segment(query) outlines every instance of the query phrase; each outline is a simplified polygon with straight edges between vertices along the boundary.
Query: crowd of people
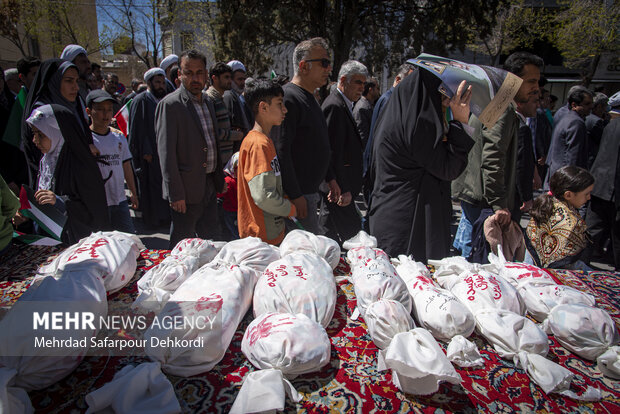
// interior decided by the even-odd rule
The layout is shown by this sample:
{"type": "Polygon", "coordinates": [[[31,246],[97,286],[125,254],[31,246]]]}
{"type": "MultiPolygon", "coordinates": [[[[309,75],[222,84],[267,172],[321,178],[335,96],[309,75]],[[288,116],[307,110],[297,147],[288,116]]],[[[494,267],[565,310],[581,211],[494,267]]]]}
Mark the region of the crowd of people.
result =
{"type": "Polygon", "coordinates": [[[133,81],[128,95],[118,95],[118,75],[101,72],[101,65],[89,62],[87,51],[77,45],[67,45],[59,59],[24,58],[4,72],[0,87],[0,107],[2,214],[0,253],[9,247],[13,226],[43,235],[46,229],[18,215],[16,197],[24,186],[32,188],[37,204],[54,206],[67,217],[60,239],[69,245],[97,230],[113,229],[133,233],[135,229],[129,208],[140,212],[146,228],[170,227],[170,246],[187,237],[230,240],[253,235],[277,246],[290,229],[301,228],[343,242],[365,228],[391,257],[406,254],[424,262],[449,256],[452,246],[470,260],[480,262],[501,243],[509,260],[523,260],[547,267],[588,269],[592,255],[609,255],[620,266],[620,201],[615,196],[620,180],[620,96],[576,86],[569,91],[566,103],[553,112],[558,99],[549,93],[541,73],[544,61],[531,53],[517,52],[507,58],[502,68],[523,80],[512,102],[494,125],[489,128],[470,112],[471,87],[463,81],[450,99],[440,92],[441,80],[429,71],[407,62],[395,69],[393,85],[381,96],[379,84],[363,63],[352,59],[342,64],[332,85],[328,82],[333,69],[328,44],[320,37],[299,42],[293,53],[294,77],[249,77],[245,65],[238,60],[208,64],[206,57],[194,49],[171,55],[133,81]],[[454,200],[460,203],[462,214],[454,241],[450,231],[454,200]],[[527,212],[532,217],[526,229],[519,227],[520,217],[527,212]]]}

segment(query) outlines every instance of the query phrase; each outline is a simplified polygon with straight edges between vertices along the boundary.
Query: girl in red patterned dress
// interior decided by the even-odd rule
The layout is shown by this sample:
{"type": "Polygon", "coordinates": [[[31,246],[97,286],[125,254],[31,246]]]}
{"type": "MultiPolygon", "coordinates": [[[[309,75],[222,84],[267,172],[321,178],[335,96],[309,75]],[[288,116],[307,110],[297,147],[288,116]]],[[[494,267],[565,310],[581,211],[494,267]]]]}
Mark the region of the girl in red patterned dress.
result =
{"type": "Polygon", "coordinates": [[[543,267],[590,271],[593,270],[586,264],[589,260],[590,242],[586,229],[586,225],[578,210],[590,199],[590,194],[593,188],[594,178],[587,170],[574,166],[565,166],[554,173],[549,182],[551,191],[536,198],[530,212],[531,218],[526,231],[529,240],[526,240],[528,251],[525,261],[543,267]]]}

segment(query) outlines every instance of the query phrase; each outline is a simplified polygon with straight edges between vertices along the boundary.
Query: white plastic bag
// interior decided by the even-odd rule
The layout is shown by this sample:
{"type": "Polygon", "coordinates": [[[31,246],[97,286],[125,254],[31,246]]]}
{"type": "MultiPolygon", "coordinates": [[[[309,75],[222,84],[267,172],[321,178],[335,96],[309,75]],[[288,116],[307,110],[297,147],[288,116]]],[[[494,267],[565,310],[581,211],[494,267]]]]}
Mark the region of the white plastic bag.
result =
{"type": "Polygon", "coordinates": [[[10,369],[0,368],[0,413],[17,414],[31,414],[35,412],[27,393],[24,389],[10,386],[13,382],[13,378],[18,372],[14,369],[10,369]]]}
{"type": "Polygon", "coordinates": [[[427,395],[437,391],[441,382],[445,381],[458,385],[462,379],[448,360],[444,353],[430,333],[422,328],[416,328],[409,331],[397,334],[393,337],[389,347],[385,350],[379,352],[378,370],[392,369],[393,382],[401,391],[416,395],[427,395]]]}
{"type": "Polygon", "coordinates": [[[139,293],[134,303],[133,307],[148,311],[159,312],[168,300],[171,294],[193,273],[201,267],[213,260],[219,251],[211,241],[197,238],[190,238],[179,241],[169,256],[158,265],[148,270],[137,283],[139,293]]]}
{"type": "Polygon", "coordinates": [[[350,249],[346,256],[351,264],[351,278],[354,288],[357,300],[357,309],[364,317],[367,307],[380,299],[391,299],[400,302],[408,312],[411,312],[412,305],[411,298],[403,280],[399,276],[391,263],[389,258],[386,253],[379,249],[365,247],[350,249]]]}
{"type": "Polygon", "coordinates": [[[97,272],[104,282],[106,291],[110,293],[116,292],[129,283],[135,274],[139,253],[144,247],[138,237],[131,234],[114,231],[110,232],[95,232],[66,249],[50,263],[41,267],[37,273],[42,276],[52,276],[66,270],[73,272],[85,269],[97,272]]]}
{"type": "Polygon", "coordinates": [[[545,358],[549,350],[548,337],[535,323],[525,317],[509,311],[488,309],[481,311],[476,314],[477,325],[480,332],[494,347],[500,356],[512,360],[527,372],[528,376],[547,393],[555,392],[579,400],[595,401],[600,399],[600,390],[589,387],[583,395],[578,395],[569,390],[574,374],[567,369],[545,358]]]}
{"type": "Polygon", "coordinates": [[[388,347],[392,339],[396,334],[408,331],[416,327],[414,322],[409,313],[400,302],[388,299],[381,299],[369,305],[366,311],[365,318],[369,333],[373,341],[378,348],[383,349],[388,347]]]}
{"type": "Polygon", "coordinates": [[[513,312],[497,309],[480,310],[476,315],[477,326],[481,334],[493,345],[495,349],[502,358],[511,359],[521,351],[546,356],[549,350],[548,337],[536,324],[527,318],[513,312]]]}
{"type": "Polygon", "coordinates": [[[615,324],[607,312],[601,309],[580,304],[566,305],[557,305],[552,309],[544,324],[547,331],[552,333],[561,345],[577,355],[588,360],[594,360],[603,355],[602,359],[598,360],[599,368],[605,375],[616,377],[620,376],[620,361],[616,346],[619,338],[615,324]],[[612,352],[608,352],[611,348],[612,352]]]}
{"type": "Polygon", "coordinates": [[[0,408],[9,412],[32,412],[32,407],[25,390],[36,390],[45,388],[55,383],[71,373],[82,360],[89,348],[91,338],[97,337],[98,329],[72,329],[74,325],[57,330],[53,329],[52,321],[47,327],[40,324],[34,329],[34,312],[39,312],[39,316],[47,314],[50,321],[53,317],[50,312],[68,313],[73,317],[91,312],[93,317],[94,327],[98,327],[96,321],[107,316],[108,307],[103,280],[96,271],[79,270],[72,272],[57,272],[54,277],[38,275],[29,288],[18,300],[0,322],[0,367],[0,408]],[[52,345],[37,347],[35,338],[45,341],[63,341],[70,340],[83,341],[84,347],[79,341],[69,347],[52,345]]]}
{"type": "Polygon", "coordinates": [[[172,250],[170,254],[172,256],[190,256],[196,258],[197,262],[196,266],[199,268],[213,260],[219,251],[216,245],[212,241],[198,238],[188,238],[180,241],[177,244],[172,250]]]}
{"type": "Polygon", "coordinates": [[[89,407],[86,413],[144,413],[172,414],[182,412],[171,383],[167,377],[162,373],[158,362],[151,363],[143,363],[137,366],[128,365],[115,374],[113,380],[102,387],[86,395],[85,400],[89,407]]]}
{"type": "Polygon", "coordinates": [[[134,302],[133,307],[148,311],[159,312],[166,303],[170,297],[178,288],[195,271],[199,268],[197,258],[190,256],[181,256],[171,255],[166,258],[158,265],[148,270],[137,282],[137,287],[139,293],[134,302]]]}
{"type": "Polygon", "coordinates": [[[620,346],[612,346],[602,354],[597,357],[597,365],[600,371],[605,375],[614,379],[620,379],[620,346]]]}
{"type": "Polygon", "coordinates": [[[329,339],[323,327],[302,314],[266,313],[256,318],[248,327],[242,340],[241,349],[250,362],[259,370],[250,373],[245,377],[240,391],[230,412],[231,414],[277,410],[284,410],[285,394],[297,402],[302,399],[289,381],[298,375],[319,370],[329,362],[331,347],[329,339]]]}
{"type": "Polygon", "coordinates": [[[251,303],[255,284],[261,272],[272,262],[280,258],[278,250],[256,238],[246,238],[229,242],[211,262],[201,268],[193,274],[178,288],[158,315],[160,320],[166,317],[180,317],[203,322],[185,326],[181,329],[163,326],[151,326],[145,333],[146,344],[145,351],[153,360],[160,361],[164,372],[181,376],[189,376],[208,371],[222,359],[240,322],[248,310],[251,303]],[[200,340],[195,346],[159,346],[162,342],[166,345],[168,340],[200,340]]]}
{"type": "Polygon", "coordinates": [[[507,310],[521,315],[525,315],[525,308],[519,295],[514,287],[504,279],[493,274],[480,265],[468,263],[461,257],[452,257],[437,261],[430,261],[439,266],[434,275],[439,285],[453,293],[471,312],[475,316],[478,311],[485,309],[507,310]]]}
{"type": "Polygon", "coordinates": [[[461,335],[455,335],[447,346],[446,354],[448,360],[457,365],[465,368],[469,367],[484,366],[485,364],[483,359],[476,345],[461,335]]]}
{"type": "Polygon", "coordinates": [[[408,290],[413,300],[413,308],[417,321],[437,339],[448,341],[457,335],[468,336],[472,333],[475,327],[474,317],[467,307],[460,302],[450,291],[440,288],[430,277],[430,273],[424,264],[417,262],[406,256],[400,255],[397,262],[396,270],[405,283],[408,290]]]}
{"type": "Polygon", "coordinates": [[[519,291],[521,297],[528,311],[537,321],[542,322],[546,319],[549,313],[555,306],[563,304],[581,304],[589,306],[594,306],[596,302],[594,296],[580,291],[569,286],[548,284],[544,282],[540,284],[537,282],[529,282],[521,285],[519,291]]]}
{"type": "Polygon", "coordinates": [[[519,288],[523,284],[529,282],[534,282],[540,285],[556,285],[556,283],[550,275],[542,269],[530,264],[515,262],[508,262],[504,257],[500,247],[497,257],[494,253],[490,253],[488,258],[496,273],[501,277],[509,281],[515,288],[519,288]]]}
{"type": "Polygon", "coordinates": [[[280,245],[280,254],[282,258],[294,252],[309,252],[314,253],[326,260],[333,270],[339,265],[341,251],[337,242],[327,237],[319,235],[315,235],[307,231],[296,229],[287,234],[280,245]]]}
{"type": "Polygon", "coordinates": [[[343,243],[343,248],[346,250],[350,250],[354,248],[361,247],[366,247],[377,248],[377,241],[375,237],[369,235],[363,230],[356,235],[343,243]]]}
{"type": "Polygon", "coordinates": [[[289,313],[301,313],[325,327],[330,323],[334,313],[337,295],[337,290],[333,275],[333,271],[326,261],[317,254],[302,251],[290,253],[269,265],[265,270],[256,285],[253,298],[254,317],[258,316],[268,312],[289,313]]]}

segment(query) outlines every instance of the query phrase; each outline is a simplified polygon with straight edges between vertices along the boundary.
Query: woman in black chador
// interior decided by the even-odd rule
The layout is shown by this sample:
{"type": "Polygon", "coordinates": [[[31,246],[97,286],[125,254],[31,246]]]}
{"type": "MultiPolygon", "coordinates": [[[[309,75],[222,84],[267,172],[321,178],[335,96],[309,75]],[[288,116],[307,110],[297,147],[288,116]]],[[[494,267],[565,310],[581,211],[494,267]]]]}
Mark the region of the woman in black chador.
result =
{"type": "Polygon", "coordinates": [[[449,255],[451,207],[450,194],[450,181],[458,177],[466,167],[468,154],[474,143],[468,131],[469,105],[471,97],[471,87],[465,90],[465,82],[461,83],[455,96],[450,100],[438,92],[441,80],[425,69],[418,69],[407,77],[397,86],[388,102],[376,128],[371,165],[372,193],[369,209],[370,231],[378,240],[378,247],[386,251],[392,257],[402,254],[413,255],[414,259],[425,262],[429,259],[440,259],[449,255]],[[447,107],[452,114],[452,120],[447,121],[447,107]]]}

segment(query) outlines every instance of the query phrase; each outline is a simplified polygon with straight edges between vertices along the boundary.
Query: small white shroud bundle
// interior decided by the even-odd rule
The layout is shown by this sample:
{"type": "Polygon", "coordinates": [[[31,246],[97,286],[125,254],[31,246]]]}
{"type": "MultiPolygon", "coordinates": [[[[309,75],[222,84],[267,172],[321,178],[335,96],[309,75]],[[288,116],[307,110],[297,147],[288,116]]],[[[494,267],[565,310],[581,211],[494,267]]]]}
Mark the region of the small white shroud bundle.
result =
{"type": "Polygon", "coordinates": [[[595,297],[569,286],[559,285],[543,270],[530,264],[507,262],[504,258],[500,248],[498,256],[489,253],[489,260],[499,275],[510,282],[518,291],[529,313],[539,322],[543,322],[554,307],[561,304],[582,304],[590,306],[595,306],[595,297]]]}
{"type": "Polygon", "coordinates": [[[356,235],[343,243],[343,248],[346,250],[350,250],[357,247],[366,247],[377,248],[377,241],[375,237],[369,235],[363,230],[356,235]]]}
{"type": "Polygon", "coordinates": [[[549,349],[547,335],[534,323],[524,316],[524,307],[515,288],[501,277],[494,275],[486,270],[491,267],[468,263],[461,257],[452,257],[436,261],[429,261],[432,265],[439,266],[434,274],[440,285],[446,287],[464,304],[469,308],[476,320],[477,329],[495,349],[501,357],[511,359],[526,371],[532,380],[540,386],[546,393],[557,392],[575,399],[590,400],[600,399],[600,391],[589,387],[583,395],[578,396],[569,389],[574,373],[545,358],[549,349]]]}
{"type": "Polygon", "coordinates": [[[605,375],[615,379],[620,379],[620,346],[618,346],[618,333],[615,324],[607,312],[601,309],[581,304],[568,305],[564,304],[553,308],[544,324],[546,330],[554,335],[561,345],[582,358],[589,360],[596,360],[599,370],[605,375]]]}
{"type": "Polygon", "coordinates": [[[413,301],[413,308],[417,321],[437,339],[445,341],[449,341],[456,337],[456,341],[449,344],[448,358],[460,366],[469,367],[480,365],[484,365],[484,361],[480,355],[474,343],[468,341],[465,337],[469,336],[475,328],[475,320],[468,308],[464,305],[449,291],[440,287],[431,279],[429,270],[423,263],[417,262],[405,255],[400,255],[398,259],[393,259],[397,272],[405,282],[413,301]]]}
{"type": "Polygon", "coordinates": [[[38,275],[32,284],[0,322],[0,404],[0,412],[31,412],[32,408],[25,390],[43,389],[55,383],[71,373],[87,353],[92,338],[97,336],[100,318],[106,318],[108,310],[106,292],[102,275],[114,274],[114,269],[104,267],[109,263],[117,263],[113,260],[100,262],[75,262],[71,261],[63,263],[63,270],[57,270],[51,275],[38,275]],[[72,347],[60,346],[36,346],[36,338],[45,341],[57,341],[75,340],[72,347]],[[53,329],[52,312],[63,313],[62,329],[53,329]],[[35,311],[42,318],[48,317],[49,326],[41,319],[34,330],[35,311]],[[84,315],[92,318],[93,329],[81,322],[84,315]],[[70,316],[74,322],[67,326],[66,316],[70,316]]]}
{"type": "Polygon", "coordinates": [[[392,378],[395,385],[404,392],[415,394],[429,394],[437,391],[440,381],[446,381],[456,384],[462,381],[431,334],[424,329],[416,328],[410,314],[412,305],[410,296],[404,282],[397,273],[385,252],[379,249],[368,247],[357,247],[349,250],[347,257],[351,264],[352,273],[351,277],[357,298],[357,307],[367,323],[369,333],[374,342],[380,349],[378,359],[378,370],[392,369],[392,378]]]}
{"type": "Polygon", "coordinates": [[[153,360],[160,361],[164,372],[181,376],[189,376],[208,371],[222,359],[240,322],[249,308],[257,279],[270,262],[280,259],[278,250],[256,238],[245,238],[227,243],[214,259],[194,273],[178,288],[158,315],[157,320],[180,318],[184,321],[181,330],[162,325],[152,325],[145,333],[146,344],[145,351],[153,360]],[[196,340],[190,347],[168,345],[169,341],[196,340]]]}
{"type": "Polygon", "coordinates": [[[347,254],[347,258],[351,266],[351,280],[354,286],[357,302],[357,309],[351,319],[355,319],[358,311],[364,318],[367,307],[380,299],[392,299],[401,303],[409,313],[412,307],[411,298],[404,282],[397,273],[388,256],[383,250],[369,247],[358,247],[350,250],[347,254]]]}
{"type": "Polygon", "coordinates": [[[167,377],[162,373],[158,361],[149,363],[143,363],[137,366],[128,365],[115,374],[113,380],[100,388],[86,395],[85,400],[89,407],[85,414],[106,413],[148,413],[169,414],[180,413],[181,409],[171,384],[167,377]]]}
{"type": "Polygon", "coordinates": [[[309,252],[314,253],[320,256],[330,265],[333,271],[338,266],[340,258],[340,248],[337,242],[327,237],[319,235],[315,235],[307,231],[296,229],[287,234],[280,245],[280,254],[283,258],[289,254],[296,252],[309,252]]]}
{"type": "Polygon", "coordinates": [[[247,374],[230,412],[234,414],[254,412],[263,412],[284,409],[286,394],[295,402],[301,401],[301,397],[289,381],[299,375],[319,370],[329,362],[331,348],[329,339],[323,327],[303,314],[275,313],[266,313],[256,318],[248,327],[242,340],[241,348],[243,353],[258,370],[247,374]]]}
{"type": "Polygon", "coordinates": [[[181,240],[170,253],[160,264],[148,270],[137,283],[139,294],[133,305],[147,311],[160,311],[170,297],[176,290],[189,276],[216,256],[218,252],[212,241],[195,238],[181,240]]]}
{"type": "Polygon", "coordinates": [[[469,263],[462,257],[455,256],[437,261],[433,260],[428,262],[437,268],[434,276],[440,286],[452,292],[471,312],[475,316],[478,311],[485,309],[498,309],[510,311],[521,315],[525,315],[525,308],[515,288],[505,280],[486,270],[486,266],[469,263]]]}
{"type": "Polygon", "coordinates": [[[325,260],[316,254],[302,251],[291,253],[272,263],[266,268],[255,287],[253,303],[255,318],[267,312],[290,313],[295,314],[301,313],[325,327],[329,324],[333,316],[336,304],[337,290],[332,269],[325,260]]]}
{"type": "Polygon", "coordinates": [[[69,247],[50,263],[40,268],[38,274],[42,276],[54,275],[67,269],[72,272],[85,269],[95,272],[103,279],[107,293],[114,293],[129,283],[135,273],[139,254],[144,247],[137,236],[116,231],[110,232],[96,232],[69,247]]]}

